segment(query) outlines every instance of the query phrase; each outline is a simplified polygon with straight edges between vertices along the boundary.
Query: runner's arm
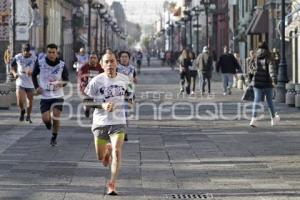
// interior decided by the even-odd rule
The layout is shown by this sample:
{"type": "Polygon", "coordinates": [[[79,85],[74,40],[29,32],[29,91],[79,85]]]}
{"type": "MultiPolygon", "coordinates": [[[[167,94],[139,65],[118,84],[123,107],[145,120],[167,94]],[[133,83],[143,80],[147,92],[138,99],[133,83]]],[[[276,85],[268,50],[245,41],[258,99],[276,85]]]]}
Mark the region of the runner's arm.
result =
{"type": "Polygon", "coordinates": [[[37,77],[39,75],[40,71],[40,67],[38,61],[39,60],[37,60],[34,67],[32,74],[32,79],[35,89],[39,88],[39,85],[37,77]]]}
{"type": "Polygon", "coordinates": [[[56,81],[56,86],[59,87],[65,87],[67,84],[69,80],[68,75],[68,71],[65,65],[62,72],[62,80],[58,81],[56,81]]]}
{"type": "Polygon", "coordinates": [[[17,78],[18,78],[17,69],[17,63],[15,58],[14,58],[11,64],[11,70],[10,70],[14,77],[17,78]]]}

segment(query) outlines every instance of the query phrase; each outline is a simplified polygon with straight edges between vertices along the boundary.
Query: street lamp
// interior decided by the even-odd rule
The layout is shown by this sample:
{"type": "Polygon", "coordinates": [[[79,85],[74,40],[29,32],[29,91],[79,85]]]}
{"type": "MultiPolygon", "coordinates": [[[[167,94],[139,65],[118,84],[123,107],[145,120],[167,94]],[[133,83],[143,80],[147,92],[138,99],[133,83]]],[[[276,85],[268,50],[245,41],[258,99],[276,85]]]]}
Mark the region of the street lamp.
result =
{"type": "Polygon", "coordinates": [[[188,45],[191,50],[192,48],[192,39],[193,41],[192,32],[192,19],[191,10],[185,10],[184,12],[185,18],[185,22],[186,24],[184,25],[187,25],[187,21],[190,21],[189,34],[189,43],[188,45]]]}
{"type": "Polygon", "coordinates": [[[285,0],[281,0],[281,43],[281,55],[280,62],[278,70],[278,81],[276,89],[276,96],[275,98],[276,102],[280,102],[281,103],[285,102],[285,97],[286,91],[285,84],[288,83],[287,68],[286,58],[285,53],[285,0]]]}
{"type": "Polygon", "coordinates": [[[215,9],[215,5],[213,0],[201,0],[200,2],[204,7],[205,12],[206,16],[206,45],[209,46],[209,35],[208,31],[209,33],[208,26],[208,13],[209,9],[213,9],[211,10],[215,9]]]}
{"type": "Polygon", "coordinates": [[[177,50],[179,51],[180,50],[181,38],[181,22],[180,21],[176,21],[175,24],[177,26],[177,30],[178,36],[177,35],[178,41],[177,43],[178,45],[177,48],[178,46],[177,50]]]}
{"type": "Polygon", "coordinates": [[[186,33],[187,35],[187,29],[186,31],[187,27],[187,20],[186,22],[185,18],[181,18],[180,22],[183,22],[184,24],[184,35],[182,44],[183,48],[186,48],[187,44],[187,38],[186,33]]]}
{"type": "Polygon", "coordinates": [[[108,26],[111,20],[111,16],[107,13],[103,16],[104,18],[105,24],[104,39],[104,47],[105,49],[108,45],[108,37],[107,39],[108,35],[107,33],[108,31],[108,26]]]}
{"type": "Polygon", "coordinates": [[[200,12],[203,10],[198,6],[197,6],[192,9],[194,13],[194,14],[196,17],[197,22],[196,27],[196,49],[197,55],[200,53],[199,48],[199,29],[200,27],[199,22],[199,18],[200,12]]]}
{"type": "Polygon", "coordinates": [[[165,44],[166,46],[165,41],[165,34],[166,30],[164,29],[162,29],[161,32],[163,43],[162,42],[164,52],[166,51],[165,44]]]}
{"type": "MultiPolygon", "coordinates": [[[[95,50],[98,54],[98,37],[99,21],[100,11],[103,7],[104,9],[104,5],[100,3],[95,3],[93,6],[93,8],[97,10],[96,21],[96,28],[95,41],[94,52],[95,50]]],[[[101,32],[102,28],[100,24],[100,30],[101,32]]],[[[101,19],[100,18],[100,22],[101,24],[101,19]]]]}
{"type": "Polygon", "coordinates": [[[88,45],[87,43],[88,49],[88,53],[90,53],[91,45],[91,15],[92,1],[94,0],[88,0],[87,4],[88,2],[88,45]]]}
{"type": "Polygon", "coordinates": [[[105,8],[101,8],[103,9],[98,10],[100,17],[100,52],[102,52],[104,48],[103,33],[103,22],[102,18],[103,19],[105,14],[107,14],[107,10],[105,8]]]}
{"type": "Polygon", "coordinates": [[[113,48],[113,27],[115,22],[114,22],[112,18],[110,22],[109,21],[109,26],[111,31],[110,35],[111,34],[110,36],[112,37],[108,38],[110,42],[109,43],[108,47],[113,48]]]}

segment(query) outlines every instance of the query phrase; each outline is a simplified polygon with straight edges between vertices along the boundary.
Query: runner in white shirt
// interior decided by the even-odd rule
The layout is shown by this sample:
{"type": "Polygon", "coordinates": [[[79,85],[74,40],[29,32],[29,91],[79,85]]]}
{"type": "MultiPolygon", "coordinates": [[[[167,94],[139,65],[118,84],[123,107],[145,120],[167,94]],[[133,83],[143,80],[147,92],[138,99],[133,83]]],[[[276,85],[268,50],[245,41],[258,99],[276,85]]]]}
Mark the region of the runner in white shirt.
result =
{"type": "Polygon", "coordinates": [[[45,124],[47,129],[50,130],[52,129],[52,137],[50,141],[50,145],[54,146],[58,143],[56,142],[57,137],[60,126],[60,116],[63,108],[64,96],[64,92],[63,87],[66,86],[68,79],[68,72],[64,62],[58,58],[57,45],[53,44],[49,44],[47,47],[47,56],[43,59],[39,60],[36,63],[32,76],[33,82],[36,89],[36,93],[40,94],[41,98],[40,103],[40,110],[42,115],[42,119],[45,124]],[[53,117],[51,117],[51,112],[52,114],[53,117]]]}
{"type": "MultiPolygon", "coordinates": [[[[117,68],[117,72],[121,73],[129,77],[129,78],[132,83],[133,89],[133,94],[134,92],[134,84],[136,84],[137,83],[135,67],[134,66],[130,64],[130,60],[131,54],[127,51],[120,51],[119,54],[120,62],[117,68]]],[[[125,136],[124,140],[127,141],[128,141],[128,136],[126,133],[125,136]]],[[[127,116],[127,111],[126,113],[126,118],[127,116]]],[[[128,109],[127,107],[126,110],[128,109]]],[[[127,125],[128,127],[128,122],[127,125]]]]}
{"type": "Polygon", "coordinates": [[[101,65],[105,72],[99,75],[98,75],[89,82],[84,92],[93,100],[96,108],[93,115],[92,131],[94,135],[95,147],[97,156],[104,166],[111,164],[111,179],[109,180],[107,195],[117,195],[116,188],[116,183],[121,164],[122,150],[124,140],[126,120],[125,111],[125,103],[132,103],[131,83],[128,77],[117,72],[117,62],[115,54],[107,53],[102,56],[101,65]]]}
{"type": "Polygon", "coordinates": [[[30,53],[30,45],[28,44],[23,44],[22,47],[22,53],[16,55],[13,60],[11,66],[11,71],[13,75],[16,79],[16,90],[17,102],[20,109],[20,115],[19,119],[20,121],[24,121],[25,115],[25,105],[26,97],[28,100],[27,112],[26,121],[32,122],[30,116],[32,111],[32,107],[34,92],[34,86],[32,80],[32,74],[34,66],[36,61],[36,57],[30,53]]]}

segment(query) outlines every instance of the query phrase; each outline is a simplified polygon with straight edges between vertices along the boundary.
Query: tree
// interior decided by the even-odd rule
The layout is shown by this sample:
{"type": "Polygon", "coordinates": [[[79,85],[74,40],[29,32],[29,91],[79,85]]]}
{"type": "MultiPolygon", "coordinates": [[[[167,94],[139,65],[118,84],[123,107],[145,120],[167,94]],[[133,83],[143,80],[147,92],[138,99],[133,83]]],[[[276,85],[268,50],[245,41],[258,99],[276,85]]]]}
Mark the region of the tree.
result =
{"type": "Polygon", "coordinates": [[[151,48],[150,47],[150,40],[149,36],[145,36],[144,38],[143,36],[142,43],[143,47],[147,49],[151,48]]]}
{"type": "Polygon", "coordinates": [[[129,36],[127,37],[128,45],[129,47],[133,47],[135,43],[135,41],[133,37],[129,36]]]}

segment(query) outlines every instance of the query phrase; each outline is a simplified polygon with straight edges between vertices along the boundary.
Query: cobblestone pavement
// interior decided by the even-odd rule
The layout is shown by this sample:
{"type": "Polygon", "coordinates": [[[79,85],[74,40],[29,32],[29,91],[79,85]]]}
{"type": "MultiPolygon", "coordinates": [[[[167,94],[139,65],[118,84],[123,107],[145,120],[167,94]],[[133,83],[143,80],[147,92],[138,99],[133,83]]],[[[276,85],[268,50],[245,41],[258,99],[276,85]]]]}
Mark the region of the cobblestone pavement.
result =
{"type": "MultiPolygon", "coordinates": [[[[155,60],[151,67],[143,67],[137,87],[137,100],[135,114],[131,119],[128,130],[129,140],[124,147],[124,156],[122,169],[118,185],[119,197],[110,197],[105,194],[109,171],[96,160],[92,138],[89,126],[92,120],[83,118],[83,112],[76,112],[81,100],[75,94],[66,100],[70,106],[64,108],[62,127],[58,140],[58,147],[49,147],[50,134],[41,122],[38,99],[34,105],[33,124],[18,122],[18,111],[16,107],[0,111],[0,200],[61,200],[138,199],[197,199],[234,200],[300,200],[300,137],[299,110],[280,104],[275,105],[282,119],[280,125],[271,128],[267,109],[259,127],[255,129],[248,127],[251,106],[239,101],[242,93],[239,89],[233,89],[233,96],[222,96],[219,82],[213,82],[213,96],[200,96],[197,92],[195,97],[188,97],[178,94],[179,88],[179,77],[177,69],[173,71],[167,66],[161,67],[155,60]],[[79,127],[79,121],[84,125],[79,127]],[[214,117],[213,121],[207,117],[214,117]]],[[[215,74],[215,80],[220,79],[215,74]]]]}

